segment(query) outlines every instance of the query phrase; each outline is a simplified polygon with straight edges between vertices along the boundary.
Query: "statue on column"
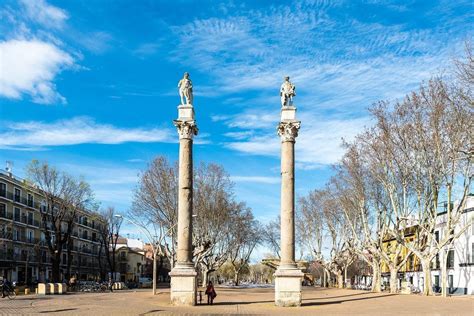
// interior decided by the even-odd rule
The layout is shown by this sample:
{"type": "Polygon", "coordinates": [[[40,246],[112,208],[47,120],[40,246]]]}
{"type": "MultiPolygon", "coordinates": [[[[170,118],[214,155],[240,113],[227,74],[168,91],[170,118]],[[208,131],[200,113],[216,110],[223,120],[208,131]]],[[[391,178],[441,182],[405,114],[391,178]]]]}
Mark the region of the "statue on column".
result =
{"type": "Polygon", "coordinates": [[[181,105],[192,105],[193,103],[193,89],[192,82],[189,78],[189,73],[185,72],[183,77],[178,83],[179,93],[181,101],[181,105]],[[183,101],[186,100],[186,103],[183,101]]]}
{"type": "Polygon", "coordinates": [[[285,80],[281,86],[280,90],[281,102],[282,107],[286,107],[294,105],[293,104],[293,98],[296,94],[295,89],[296,91],[296,88],[294,84],[292,84],[289,80],[290,78],[291,77],[287,76],[283,79],[285,80]]]}

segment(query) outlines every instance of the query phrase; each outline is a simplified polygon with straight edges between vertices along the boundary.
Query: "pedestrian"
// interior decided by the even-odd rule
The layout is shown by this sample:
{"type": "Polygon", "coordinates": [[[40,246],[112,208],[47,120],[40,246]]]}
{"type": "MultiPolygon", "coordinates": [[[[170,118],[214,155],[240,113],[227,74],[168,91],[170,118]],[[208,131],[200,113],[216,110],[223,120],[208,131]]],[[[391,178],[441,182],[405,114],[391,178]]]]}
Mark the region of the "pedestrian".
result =
{"type": "Polygon", "coordinates": [[[74,275],[70,278],[69,283],[70,287],[72,291],[76,291],[76,286],[77,280],[75,276],[74,275]]]}
{"type": "Polygon", "coordinates": [[[4,278],[0,279],[0,284],[2,288],[2,298],[5,298],[8,294],[9,291],[11,291],[11,284],[6,277],[2,277],[4,278]]]}
{"type": "Polygon", "coordinates": [[[108,285],[110,293],[111,292],[113,292],[113,288],[114,282],[113,282],[111,277],[109,275],[109,280],[108,285]]]}
{"type": "Polygon", "coordinates": [[[211,281],[209,281],[208,286],[207,286],[205,294],[208,296],[208,305],[213,305],[213,301],[214,299],[217,295],[215,290],[211,281]]]}

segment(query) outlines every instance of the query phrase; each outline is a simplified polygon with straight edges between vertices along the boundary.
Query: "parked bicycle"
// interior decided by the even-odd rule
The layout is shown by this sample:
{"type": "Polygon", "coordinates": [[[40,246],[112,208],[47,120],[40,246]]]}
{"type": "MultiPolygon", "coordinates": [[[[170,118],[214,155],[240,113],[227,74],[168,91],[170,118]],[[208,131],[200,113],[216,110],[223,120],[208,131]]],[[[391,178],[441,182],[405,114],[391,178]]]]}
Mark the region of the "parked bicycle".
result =
{"type": "Polygon", "coordinates": [[[16,293],[14,289],[14,286],[7,280],[0,280],[0,285],[2,294],[2,298],[7,297],[10,299],[14,299],[16,297],[16,293]]]}

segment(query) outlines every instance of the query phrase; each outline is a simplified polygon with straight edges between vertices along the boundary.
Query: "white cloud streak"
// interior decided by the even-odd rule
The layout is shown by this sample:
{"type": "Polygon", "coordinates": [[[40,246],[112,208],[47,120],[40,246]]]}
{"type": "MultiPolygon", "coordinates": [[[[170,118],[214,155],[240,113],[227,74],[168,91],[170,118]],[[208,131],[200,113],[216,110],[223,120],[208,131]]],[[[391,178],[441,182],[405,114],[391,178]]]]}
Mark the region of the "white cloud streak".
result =
{"type": "Polygon", "coordinates": [[[43,147],[85,144],[119,144],[129,142],[174,142],[176,137],[171,137],[171,131],[166,129],[152,128],[148,129],[138,128],[121,128],[106,124],[100,124],[89,118],[85,117],[77,117],[69,120],[62,120],[51,123],[47,123],[34,121],[21,123],[15,123],[7,124],[6,130],[0,132],[0,148],[19,149],[26,147],[43,149],[43,147]]]}
{"type": "Polygon", "coordinates": [[[251,183],[272,184],[279,184],[280,182],[280,178],[278,177],[255,176],[231,176],[231,180],[238,183],[251,183]]]}

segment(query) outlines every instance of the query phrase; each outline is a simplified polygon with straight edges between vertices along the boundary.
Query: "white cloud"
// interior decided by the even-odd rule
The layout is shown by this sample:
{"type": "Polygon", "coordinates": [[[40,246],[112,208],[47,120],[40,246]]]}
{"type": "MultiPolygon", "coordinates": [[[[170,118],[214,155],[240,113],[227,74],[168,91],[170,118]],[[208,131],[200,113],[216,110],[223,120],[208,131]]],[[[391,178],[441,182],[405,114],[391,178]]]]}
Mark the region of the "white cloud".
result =
{"type": "MultiPolygon", "coordinates": [[[[337,163],[344,151],[341,146],[343,138],[349,141],[366,127],[371,125],[370,121],[367,117],[350,119],[327,119],[320,117],[316,117],[308,113],[302,113],[300,117],[302,123],[298,138],[296,140],[296,165],[302,169],[310,169],[325,165],[337,163]]],[[[259,136],[251,136],[247,140],[235,142],[229,142],[225,144],[226,147],[246,154],[279,157],[280,153],[280,141],[275,131],[272,133],[263,133],[259,136]]]]}
{"type": "Polygon", "coordinates": [[[67,100],[56,91],[56,87],[53,81],[58,74],[64,69],[71,68],[74,64],[73,58],[55,45],[37,40],[11,40],[0,42],[0,95],[12,99],[21,99],[23,94],[27,94],[31,96],[33,102],[45,104],[58,103],[65,103],[67,100]]]}
{"type": "Polygon", "coordinates": [[[235,182],[248,182],[253,183],[272,184],[279,184],[280,182],[280,178],[278,177],[255,176],[254,176],[231,176],[231,180],[235,182]]]}
{"type": "Polygon", "coordinates": [[[47,123],[34,121],[21,123],[14,123],[7,125],[7,129],[0,133],[0,148],[19,149],[26,147],[37,147],[41,148],[52,146],[73,145],[90,143],[103,144],[118,144],[128,142],[173,142],[176,137],[171,137],[171,131],[166,129],[152,128],[148,129],[136,128],[121,128],[106,124],[100,124],[89,118],[83,117],[78,117],[68,120],[62,120],[51,123],[47,123]]]}
{"type": "Polygon", "coordinates": [[[60,8],[50,5],[46,1],[42,0],[20,0],[24,7],[26,15],[32,20],[47,27],[57,28],[61,28],[66,20],[68,19],[68,13],[64,10],[60,8]]]}

